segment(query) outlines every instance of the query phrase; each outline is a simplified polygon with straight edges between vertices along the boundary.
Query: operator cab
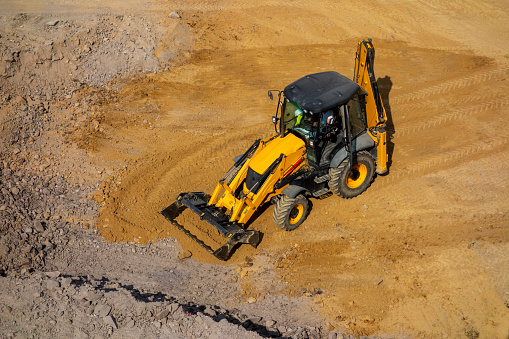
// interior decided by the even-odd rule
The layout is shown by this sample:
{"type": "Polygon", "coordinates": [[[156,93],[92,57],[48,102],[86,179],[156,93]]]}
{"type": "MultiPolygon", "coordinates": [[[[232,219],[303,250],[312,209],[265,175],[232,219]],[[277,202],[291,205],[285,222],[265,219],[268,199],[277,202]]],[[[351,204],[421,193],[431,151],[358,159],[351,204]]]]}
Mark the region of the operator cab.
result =
{"type": "Polygon", "coordinates": [[[326,167],[330,163],[332,155],[339,149],[345,147],[348,139],[352,140],[366,129],[365,97],[366,93],[364,89],[349,79],[336,72],[324,72],[306,76],[296,81],[285,88],[281,104],[281,111],[280,132],[284,135],[290,132],[305,141],[310,164],[316,167],[326,167]],[[351,137],[347,139],[346,123],[351,137]]]}

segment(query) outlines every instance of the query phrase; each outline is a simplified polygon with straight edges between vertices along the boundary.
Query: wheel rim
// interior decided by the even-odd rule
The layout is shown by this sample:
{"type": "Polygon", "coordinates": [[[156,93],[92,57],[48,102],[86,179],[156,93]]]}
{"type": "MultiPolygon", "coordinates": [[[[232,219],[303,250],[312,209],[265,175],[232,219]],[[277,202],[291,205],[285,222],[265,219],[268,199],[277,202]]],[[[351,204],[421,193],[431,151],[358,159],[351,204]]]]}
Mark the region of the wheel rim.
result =
{"type": "Polygon", "coordinates": [[[293,225],[294,224],[298,223],[302,216],[304,211],[304,209],[303,205],[299,204],[297,205],[295,205],[290,212],[289,217],[289,223],[293,225]]]}
{"type": "Polygon", "coordinates": [[[357,164],[353,166],[352,167],[349,172],[347,178],[347,186],[352,189],[359,187],[365,180],[367,176],[367,169],[366,165],[362,164],[357,164]]]}

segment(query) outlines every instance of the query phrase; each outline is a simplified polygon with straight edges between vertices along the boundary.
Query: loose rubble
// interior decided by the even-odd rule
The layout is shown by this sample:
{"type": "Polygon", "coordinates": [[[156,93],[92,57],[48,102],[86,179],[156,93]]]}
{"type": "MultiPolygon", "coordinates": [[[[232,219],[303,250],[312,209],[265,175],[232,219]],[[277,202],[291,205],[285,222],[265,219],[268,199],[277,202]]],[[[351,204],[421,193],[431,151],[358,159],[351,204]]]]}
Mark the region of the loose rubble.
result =
{"type": "Polygon", "coordinates": [[[249,317],[236,310],[227,310],[213,305],[199,305],[174,296],[137,289],[132,286],[111,281],[104,277],[73,276],[63,275],[58,272],[38,272],[0,278],[0,282],[3,287],[0,291],[0,298],[3,302],[0,331],[8,337],[66,337],[103,337],[111,335],[118,338],[132,337],[134,333],[145,333],[146,337],[170,336],[182,338],[263,338],[355,338],[351,335],[330,332],[324,328],[297,326],[293,324],[279,324],[271,320],[265,320],[261,317],[249,317]]]}

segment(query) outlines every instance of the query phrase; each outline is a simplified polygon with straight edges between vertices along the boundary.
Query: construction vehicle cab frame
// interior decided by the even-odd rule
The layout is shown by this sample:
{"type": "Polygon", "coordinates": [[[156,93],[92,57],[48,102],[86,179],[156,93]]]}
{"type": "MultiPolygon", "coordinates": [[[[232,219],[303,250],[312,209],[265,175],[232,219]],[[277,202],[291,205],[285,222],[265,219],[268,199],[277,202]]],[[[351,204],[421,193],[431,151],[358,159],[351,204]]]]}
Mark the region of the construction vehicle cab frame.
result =
{"type": "Polygon", "coordinates": [[[330,191],[343,198],[352,198],[362,193],[370,186],[375,173],[382,174],[387,172],[386,134],[385,130],[386,114],[381,100],[373,70],[374,50],[371,39],[359,41],[356,54],[353,81],[334,71],[323,72],[307,75],[286,86],[283,91],[272,90],[267,93],[272,100],[277,92],[277,105],[276,114],[273,118],[276,134],[264,140],[257,139],[244,154],[235,157],[233,166],[219,181],[214,191],[210,196],[203,192],[187,192],[179,194],[175,202],[161,211],[162,215],[213,255],[222,260],[228,259],[237,243],[246,243],[256,247],[262,237],[259,231],[246,229],[246,224],[257,210],[268,201],[274,204],[273,220],[278,227],[288,231],[296,229],[307,218],[309,198],[322,196],[330,191]],[[212,226],[229,241],[215,249],[175,220],[187,207],[199,215],[208,227],[212,226]]]}

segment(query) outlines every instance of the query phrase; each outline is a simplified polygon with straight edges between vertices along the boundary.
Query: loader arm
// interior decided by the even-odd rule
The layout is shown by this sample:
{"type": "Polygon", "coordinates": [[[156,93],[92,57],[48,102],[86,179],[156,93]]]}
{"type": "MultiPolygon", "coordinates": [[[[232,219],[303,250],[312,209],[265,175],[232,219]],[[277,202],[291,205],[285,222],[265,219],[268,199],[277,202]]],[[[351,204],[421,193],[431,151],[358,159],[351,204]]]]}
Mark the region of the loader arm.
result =
{"type": "Polygon", "coordinates": [[[377,145],[377,166],[376,173],[383,174],[387,172],[386,132],[385,128],[387,119],[385,109],[382,102],[374,72],[374,64],[375,50],[372,41],[369,37],[368,39],[359,41],[356,53],[353,81],[360,85],[368,93],[365,99],[366,105],[366,119],[368,131],[375,141],[377,145]]]}
{"type": "Polygon", "coordinates": [[[227,174],[221,178],[211,196],[203,192],[181,192],[174,203],[163,209],[160,213],[176,227],[195,241],[206,250],[220,260],[227,260],[238,243],[249,244],[256,248],[262,236],[259,231],[246,229],[246,224],[258,208],[274,196],[280,194],[288,184],[276,186],[282,179],[304,166],[305,147],[304,142],[297,137],[290,134],[285,137],[280,135],[275,135],[263,140],[258,140],[242,155],[237,158],[233,166],[227,174]],[[213,248],[177,220],[185,209],[189,209],[194,213],[199,216],[202,221],[212,226],[229,240],[217,248],[213,248]],[[251,168],[264,169],[249,188],[245,184],[251,168]]]}

